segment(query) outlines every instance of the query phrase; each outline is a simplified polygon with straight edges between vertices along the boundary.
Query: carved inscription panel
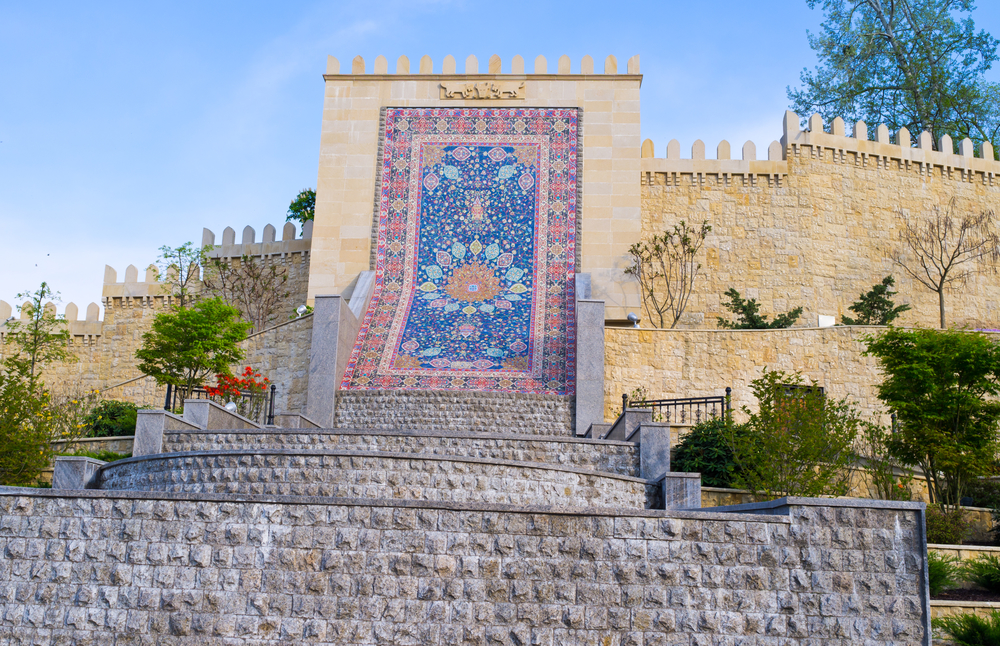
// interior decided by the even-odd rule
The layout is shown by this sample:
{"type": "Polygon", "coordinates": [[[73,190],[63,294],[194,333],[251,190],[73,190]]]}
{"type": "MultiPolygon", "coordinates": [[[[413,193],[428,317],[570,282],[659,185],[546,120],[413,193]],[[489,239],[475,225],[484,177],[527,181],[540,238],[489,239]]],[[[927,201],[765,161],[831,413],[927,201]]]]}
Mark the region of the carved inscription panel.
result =
{"type": "Polygon", "coordinates": [[[455,81],[441,83],[441,99],[520,99],[524,98],[525,83],[514,81],[484,81],[476,82],[455,81]]]}

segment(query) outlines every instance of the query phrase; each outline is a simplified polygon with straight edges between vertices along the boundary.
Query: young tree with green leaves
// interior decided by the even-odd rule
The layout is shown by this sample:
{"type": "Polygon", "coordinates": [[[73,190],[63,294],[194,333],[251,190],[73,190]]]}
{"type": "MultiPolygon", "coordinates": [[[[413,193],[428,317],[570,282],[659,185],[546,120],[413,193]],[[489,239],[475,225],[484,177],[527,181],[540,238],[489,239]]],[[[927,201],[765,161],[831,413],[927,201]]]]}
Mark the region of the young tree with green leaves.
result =
{"type": "Polygon", "coordinates": [[[237,344],[245,339],[251,324],[240,320],[240,311],[216,297],[199,301],[189,308],[179,308],[156,315],[151,330],[143,335],[141,348],[135,353],[140,362],[139,371],[155,378],[160,385],[170,384],[183,388],[185,393],[191,393],[192,389],[203,384],[206,377],[219,374],[230,374],[230,365],[242,360],[244,354],[237,344]]]}
{"type": "Polygon", "coordinates": [[[47,283],[43,281],[37,290],[21,292],[17,296],[18,300],[27,299],[19,308],[22,318],[10,320],[6,324],[6,343],[14,348],[13,361],[22,362],[31,387],[35,390],[44,365],[53,361],[64,360],[73,357],[68,348],[70,337],[65,320],[57,316],[53,308],[45,308],[46,303],[58,300],[58,292],[53,291],[47,283]]]}
{"type": "Polygon", "coordinates": [[[853,446],[861,426],[861,419],[847,402],[826,397],[820,388],[806,384],[800,374],[765,370],[762,377],[751,382],[751,389],[758,401],[758,410],[754,412],[744,406],[743,411],[749,418],[744,425],[729,427],[728,434],[735,464],[734,479],[736,486],[749,490],[757,501],[769,500],[784,496],[800,496],[845,495],[849,492],[855,457],[853,446]]]}
{"type": "Polygon", "coordinates": [[[303,224],[314,219],[316,194],[313,189],[307,188],[299,192],[294,200],[290,203],[286,217],[286,221],[296,221],[303,224]]]}
{"type": "Polygon", "coordinates": [[[634,263],[625,272],[638,280],[643,303],[650,320],[658,319],[660,328],[664,328],[668,320],[672,329],[676,326],[688,303],[701,265],[695,258],[712,228],[706,220],[698,228],[690,227],[682,220],[662,234],[653,236],[651,240],[633,244],[629,250],[634,263]]]}
{"type": "Polygon", "coordinates": [[[972,16],[976,4],[971,0],[806,0],[810,8],[821,7],[825,17],[819,34],[809,34],[809,43],[820,61],[815,70],[801,72],[801,89],[787,88],[792,109],[801,114],[820,113],[828,123],[838,116],[850,121],[862,120],[873,125],[885,123],[893,133],[904,127],[912,133],[930,131],[936,143],[945,134],[958,141],[966,137],[992,141],[995,150],[1000,150],[1000,84],[987,80],[987,74],[997,59],[998,40],[983,30],[977,32],[972,16]]]}
{"type": "Polygon", "coordinates": [[[898,427],[888,443],[892,455],[904,463],[921,467],[928,480],[931,502],[942,506],[942,510],[959,505],[970,481],[989,472],[1000,451],[997,432],[1000,422],[1000,346],[982,333],[928,329],[906,330],[890,328],[883,333],[866,337],[866,354],[876,358],[885,379],[877,387],[878,396],[888,409],[897,413],[898,427]]]}
{"type": "Polygon", "coordinates": [[[29,372],[30,362],[9,360],[0,369],[0,485],[11,486],[33,484],[44,469],[49,466],[52,455],[52,412],[49,405],[49,395],[29,372]]]}
{"type": "Polygon", "coordinates": [[[717,317],[717,323],[720,328],[727,329],[778,329],[791,327],[802,314],[803,308],[798,307],[786,313],[777,315],[774,320],[769,322],[766,315],[759,314],[760,307],[755,299],[744,300],[736,289],[731,288],[724,294],[728,301],[723,303],[724,308],[735,315],[736,321],[730,321],[721,317],[717,317]]]}
{"type": "Polygon", "coordinates": [[[161,256],[157,263],[158,279],[168,285],[171,294],[177,298],[180,307],[184,307],[192,302],[197,295],[195,287],[206,259],[206,249],[197,247],[191,242],[187,242],[178,247],[170,247],[165,245],[160,247],[161,256]]]}
{"type": "Polygon", "coordinates": [[[856,318],[842,316],[843,325],[870,325],[883,326],[888,325],[904,312],[912,309],[906,304],[896,306],[891,297],[898,293],[891,290],[895,282],[892,276],[888,275],[878,284],[865,294],[860,295],[858,300],[848,308],[859,316],[856,318]]]}

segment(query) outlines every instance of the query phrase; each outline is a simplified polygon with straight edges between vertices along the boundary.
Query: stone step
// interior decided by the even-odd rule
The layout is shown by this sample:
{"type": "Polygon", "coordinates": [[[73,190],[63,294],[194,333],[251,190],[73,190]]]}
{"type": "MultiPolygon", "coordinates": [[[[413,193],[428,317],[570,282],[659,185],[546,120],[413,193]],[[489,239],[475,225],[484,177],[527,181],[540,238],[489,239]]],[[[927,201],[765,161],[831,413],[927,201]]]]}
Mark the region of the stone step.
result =
{"type": "Polygon", "coordinates": [[[108,490],[280,495],[482,503],[630,509],[656,508],[661,505],[661,488],[653,481],[574,468],[534,463],[425,454],[353,451],[294,451],[272,450],[214,451],[161,454],[131,458],[103,465],[96,477],[97,488],[108,490]]]}
{"type": "Polygon", "coordinates": [[[197,430],[164,431],[162,452],[230,450],[254,451],[263,449],[377,451],[426,454],[549,464],[629,476],[638,476],[640,472],[638,445],[628,442],[581,439],[568,436],[549,436],[462,432],[420,431],[383,431],[336,429],[267,429],[255,429],[207,431],[197,430]]]}

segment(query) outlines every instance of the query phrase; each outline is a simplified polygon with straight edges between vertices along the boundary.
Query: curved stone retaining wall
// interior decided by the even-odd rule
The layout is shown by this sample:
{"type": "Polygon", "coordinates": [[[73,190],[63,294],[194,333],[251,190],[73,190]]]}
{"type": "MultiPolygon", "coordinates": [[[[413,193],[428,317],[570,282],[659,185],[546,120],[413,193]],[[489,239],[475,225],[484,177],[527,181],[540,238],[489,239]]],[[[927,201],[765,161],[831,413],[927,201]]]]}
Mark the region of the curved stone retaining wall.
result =
{"type": "Polygon", "coordinates": [[[268,429],[261,431],[164,431],[163,452],[271,449],[300,450],[352,450],[461,456],[486,459],[544,463],[587,469],[636,477],[639,473],[639,447],[631,443],[556,437],[463,433],[459,432],[322,430],[284,429],[268,429]]]}
{"type": "Polygon", "coordinates": [[[770,510],[771,515],[704,512],[553,511],[468,505],[85,491],[69,497],[52,491],[0,488],[0,636],[2,643],[177,644],[429,644],[651,645],[738,644],[805,646],[809,644],[930,644],[928,595],[923,569],[922,510],[912,502],[866,508],[867,501],[808,501],[770,510]]]}
{"type": "Polygon", "coordinates": [[[527,463],[427,455],[371,452],[216,451],[191,453],[160,454],[117,461],[103,466],[96,478],[100,489],[111,490],[255,494],[492,503],[522,505],[554,505],[576,507],[602,507],[638,510],[659,505],[660,493],[654,483],[636,478],[527,463]]]}

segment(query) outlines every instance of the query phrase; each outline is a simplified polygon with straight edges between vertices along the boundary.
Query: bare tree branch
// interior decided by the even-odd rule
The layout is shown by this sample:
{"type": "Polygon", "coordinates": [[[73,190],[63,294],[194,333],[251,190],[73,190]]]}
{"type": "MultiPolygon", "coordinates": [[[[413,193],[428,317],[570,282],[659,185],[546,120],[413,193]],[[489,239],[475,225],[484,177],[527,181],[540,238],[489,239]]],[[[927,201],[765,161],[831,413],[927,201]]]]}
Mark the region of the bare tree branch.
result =
{"type": "Polygon", "coordinates": [[[913,220],[900,213],[904,221],[901,240],[906,249],[898,250],[893,259],[907,274],[931,291],[939,295],[940,328],[946,328],[944,297],[945,287],[953,284],[960,285],[966,283],[970,277],[976,274],[996,271],[996,264],[1000,256],[1000,236],[996,230],[994,212],[987,209],[978,213],[958,214],[957,200],[952,198],[943,212],[939,207],[935,207],[933,216],[926,219],[913,220]]]}

